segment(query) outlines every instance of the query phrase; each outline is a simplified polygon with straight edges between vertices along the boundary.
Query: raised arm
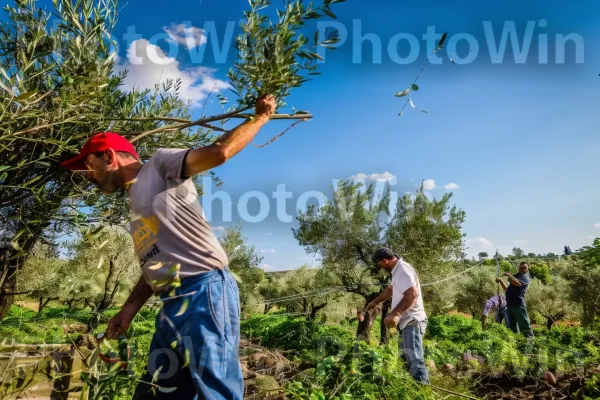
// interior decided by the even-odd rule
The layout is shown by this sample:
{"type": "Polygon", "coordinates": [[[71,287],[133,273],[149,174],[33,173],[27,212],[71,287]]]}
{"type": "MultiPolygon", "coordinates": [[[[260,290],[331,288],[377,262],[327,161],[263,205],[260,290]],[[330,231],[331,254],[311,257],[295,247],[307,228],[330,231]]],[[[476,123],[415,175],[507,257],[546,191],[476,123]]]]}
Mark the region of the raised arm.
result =
{"type": "Polygon", "coordinates": [[[499,278],[496,278],[496,282],[500,284],[504,291],[505,291],[509,288],[508,287],[506,283],[503,279],[499,278]]]}
{"type": "Polygon", "coordinates": [[[509,273],[505,271],[504,276],[507,276],[510,283],[512,285],[516,287],[520,287],[523,285],[521,281],[520,281],[509,273]]]}
{"type": "Polygon", "coordinates": [[[274,97],[269,95],[259,99],[256,104],[255,117],[243,123],[231,131],[224,134],[215,142],[208,146],[191,150],[187,155],[183,171],[184,176],[190,177],[218,166],[224,163],[241,151],[256,135],[259,131],[269,120],[276,110],[276,102],[274,97]]]}

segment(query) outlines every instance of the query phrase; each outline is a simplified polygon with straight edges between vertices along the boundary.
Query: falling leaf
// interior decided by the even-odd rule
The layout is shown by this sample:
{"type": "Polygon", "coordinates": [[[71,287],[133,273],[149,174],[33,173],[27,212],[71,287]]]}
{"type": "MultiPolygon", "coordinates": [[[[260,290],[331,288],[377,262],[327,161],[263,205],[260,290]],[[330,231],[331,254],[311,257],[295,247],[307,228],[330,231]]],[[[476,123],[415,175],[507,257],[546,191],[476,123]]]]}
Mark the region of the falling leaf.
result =
{"type": "Polygon", "coordinates": [[[155,264],[148,267],[148,269],[154,271],[158,270],[162,267],[163,263],[161,262],[159,262],[155,264]]]}
{"type": "Polygon", "coordinates": [[[104,257],[103,254],[100,258],[97,268],[100,269],[102,266],[104,262],[104,257]]]}
{"type": "Polygon", "coordinates": [[[164,366],[160,366],[154,373],[153,375],[152,382],[154,382],[158,381],[158,376],[159,376],[161,371],[163,367],[164,366]]]}
{"type": "Polygon", "coordinates": [[[105,241],[96,248],[96,250],[99,250],[103,248],[109,241],[107,240],[105,241]]]}
{"type": "Polygon", "coordinates": [[[184,363],[183,368],[189,366],[190,362],[190,353],[188,349],[185,349],[184,356],[184,363]]]}
{"type": "Polygon", "coordinates": [[[447,37],[447,32],[443,34],[438,45],[437,49],[441,49],[447,37]]]}
{"type": "Polygon", "coordinates": [[[403,97],[409,94],[411,90],[409,89],[407,89],[403,91],[395,94],[395,97],[403,97]]]}
{"type": "Polygon", "coordinates": [[[230,271],[232,275],[237,282],[241,284],[242,282],[243,284],[243,282],[240,276],[234,272],[232,271],[230,271]]]}
{"type": "Polygon", "coordinates": [[[412,90],[417,91],[419,90],[419,86],[415,84],[412,84],[411,86],[412,90]]]}
{"type": "Polygon", "coordinates": [[[412,98],[409,98],[409,101],[412,108],[416,108],[415,109],[424,113],[429,113],[426,111],[415,107],[415,106],[412,100],[412,98]]]}
{"type": "Polygon", "coordinates": [[[177,273],[180,269],[180,264],[173,264],[169,270],[169,273],[173,275],[177,273]]]}
{"type": "Polygon", "coordinates": [[[181,307],[179,311],[175,316],[180,316],[184,314],[186,312],[190,302],[188,297],[187,297],[183,299],[183,302],[181,307]]]}
{"type": "Polygon", "coordinates": [[[172,344],[170,345],[172,349],[175,349],[177,346],[178,342],[176,340],[170,343],[172,344]]]}
{"type": "Polygon", "coordinates": [[[455,65],[455,62],[452,57],[448,56],[449,59],[451,63],[455,65]]]}

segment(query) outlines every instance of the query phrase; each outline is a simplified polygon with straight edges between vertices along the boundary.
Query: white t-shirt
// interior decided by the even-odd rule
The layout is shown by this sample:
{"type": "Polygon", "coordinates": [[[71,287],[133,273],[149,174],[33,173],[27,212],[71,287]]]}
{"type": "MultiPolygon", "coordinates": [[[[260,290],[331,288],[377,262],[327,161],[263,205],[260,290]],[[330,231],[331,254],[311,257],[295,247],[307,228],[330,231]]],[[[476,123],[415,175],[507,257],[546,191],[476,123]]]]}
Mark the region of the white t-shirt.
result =
{"type": "Polygon", "coordinates": [[[418,294],[414,305],[405,311],[400,318],[398,329],[402,329],[413,319],[419,322],[424,321],[427,317],[424,308],[423,299],[421,293],[420,283],[416,272],[412,266],[400,258],[392,271],[392,279],[391,283],[393,287],[392,306],[392,310],[399,304],[404,296],[404,292],[414,285],[417,289],[418,294]]]}

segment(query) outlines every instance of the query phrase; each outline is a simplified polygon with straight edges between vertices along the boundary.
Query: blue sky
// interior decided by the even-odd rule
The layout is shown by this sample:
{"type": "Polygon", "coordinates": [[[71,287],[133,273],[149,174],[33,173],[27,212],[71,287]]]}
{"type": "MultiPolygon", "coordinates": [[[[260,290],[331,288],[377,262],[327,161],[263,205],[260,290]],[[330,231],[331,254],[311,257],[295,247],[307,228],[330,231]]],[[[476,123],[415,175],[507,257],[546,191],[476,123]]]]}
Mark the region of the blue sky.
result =
{"type": "MultiPolygon", "coordinates": [[[[600,86],[600,15],[594,0],[559,1],[511,0],[495,3],[466,0],[411,2],[349,0],[332,8],[348,33],[346,44],[326,54],[326,62],[320,65],[321,76],[293,93],[287,102],[298,109],[311,111],[316,118],[300,125],[266,148],[258,149],[251,146],[216,171],[235,205],[243,193],[254,190],[270,195],[281,184],[294,193],[287,212],[294,212],[293,204],[301,194],[313,189],[329,195],[332,179],[344,179],[357,174],[393,174],[396,183],[392,188],[401,195],[413,189],[423,180],[435,180],[431,195],[442,196],[445,184],[456,183],[454,202],[468,213],[464,227],[471,256],[481,251],[508,253],[515,245],[530,253],[560,252],[565,244],[575,249],[592,242],[591,236],[600,235],[599,186],[597,182],[600,149],[598,97],[600,86]],[[410,85],[428,55],[422,37],[432,25],[437,33],[449,32],[449,40],[457,34],[457,66],[444,59],[440,65],[428,65],[418,82],[421,89],[412,96],[416,106],[430,111],[428,115],[408,108],[402,117],[397,116],[406,99],[392,96],[410,85]],[[521,43],[529,20],[533,30],[531,46],[520,64],[516,64],[510,44],[501,62],[492,62],[483,21],[490,21],[497,42],[506,23],[514,22],[521,43]],[[388,53],[388,45],[396,34],[410,34],[419,40],[418,60],[401,66],[388,53]],[[565,63],[556,63],[556,35],[575,34],[582,44],[578,61],[573,40],[566,44],[565,63]],[[359,34],[374,33],[381,42],[381,63],[373,63],[373,46],[369,41],[357,46],[359,34]],[[546,37],[548,45],[547,64],[538,61],[546,37]],[[458,62],[474,52],[473,41],[478,46],[473,63],[458,62]],[[352,62],[362,48],[361,62],[352,62]]],[[[247,0],[200,0],[171,2],[131,0],[121,4],[120,22],[114,34],[120,45],[121,65],[131,67],[129,84],[141,86],[166,76],[185,76],[190,89],[185,91],[200,107],[215,82],[225,96],[226,73],[236,56],[233,49],[224,63],[211,56],[213,38],[204,30],[210,20],[222,35],[228,21],[238,21],[248,7],[247,0]],[[201,64],[181,45],[168,66],[131,66],[124,34],[133,27],[141,39],[169,54],[168,30],[177,39],[183,31],[177,26],[183,23],[207,50],[201,64]]],[[[259,250],[264,250],[264,263],[269,270],[291,269],[309,261],[292,236],[293,223],[282,223],[275,219],[275,204],[272,198],[270,218],[259,223],[244,223],[244,233],[259,250]]],[[[263,143],[288,125],[274,121],[261,132],[255,142],[263,143]]],[[[218,113],[216,100],[209,98],[206,113],[218,113]]],[[[408,56],[407,40],[400,43],[398,57],[408,56]]],[[[212,225],[218,227],[230,225],[213,216],[212,225]]]]}

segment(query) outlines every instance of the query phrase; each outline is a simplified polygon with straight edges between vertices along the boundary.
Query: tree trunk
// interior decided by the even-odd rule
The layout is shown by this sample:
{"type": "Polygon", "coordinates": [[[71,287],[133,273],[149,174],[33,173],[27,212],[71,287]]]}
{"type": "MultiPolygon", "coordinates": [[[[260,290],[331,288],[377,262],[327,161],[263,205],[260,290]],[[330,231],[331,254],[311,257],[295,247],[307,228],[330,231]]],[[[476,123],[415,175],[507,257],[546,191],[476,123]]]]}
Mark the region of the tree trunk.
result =
{"type": "Polygon", "coordinates": [[[57,300],[60,298],[51,298],[49,297],[45,299],[43,298],[39,298],[38,311],[37,315],[35,316],[37,317],[41,316],[42,310],[48,305],[50,301],[57,300]]]}
{"type": "Polygon", "coordinates": [[[309,321],[313,321],[317,318],[316,317],[317,312],[324,308],[327,304],[327,303],[319,305],[313,306],[312,306],[309,317],[308,318],[309,321]]]}
{"type": "Polygon", "coordinates": [[[264,314],[267,314],[273,307],[273,305],[271,304],[264,304],[264,314]]]}
{"type": "Polygon", "coordinates": [[[75,298],[73,298],[66,300],[66,303],[68,307],[67,312],[71,312],[76,306],[82,302],[82,300],[78,299],[74,297],[75,298]]]}
{"type": "Polygon", "coordinates": [[[554,320],[551,318],[547,318],[546,325],[547,329],[550,330],[551,330],[552,327],[554,323],[554,320]]]}
{"type": "MultiPolygon", "coordinates": [[[[357,329],[357,338],[360,338],[366,342],[370,344],[370,339],[372,326],[378,315],[380,311],[380,306],[376,307],[376,308],[365,314],[363,322],[359,322],[357,329]]],[[[365,306],[372,300],[376,298],[379,294],[372,294],[365,298],[366,302],[365,306]]]]}
{"type": "MultiPolygon", "coordinates": [[[[0,321],[8,315],[9,310],[14,301],[14,293],[16,292],[17,280],[17,275],[20,268],[25,262],[44,228],[48,224],[38,224],[35,230],[28,230],[28,236],[22,235],[21,238],[23,238],[19,243],[23,255],[13,258],[13,252],[12,248],[0,248],[0,321]]],[[[53,215],[53,211],[52,213],[47,215],[53,215]]]]}
{"type": "Polygon", "coordinates": [[[5,270],[7,276],[0,287],[0,321],[7,316],[10,308],[14,301],[14,295],[10,294],[15,292],[16,286],[16,268],[9,267],[5,270]]]}
{"type": "Polygon", "coordinates": [[[391,301],[387,301],[383,303],[382,307],[381,316],[380,337],[380,345],[387,344],[389,339],[388,336],[389,330],[385,324],[384,325],[383,321],[387,315],[390,310],[391,306],[391,301]]]}
{"type": "Polygon", "coordinates": [[[14,297],[13,293],[16,291],[17,279],[16,281],[17,269],[17,264],[16,260],[10,260],[11,252],[7,249],[0,249],[0,321],[7,316],[10,308],[14,301],[14,297]]]}

